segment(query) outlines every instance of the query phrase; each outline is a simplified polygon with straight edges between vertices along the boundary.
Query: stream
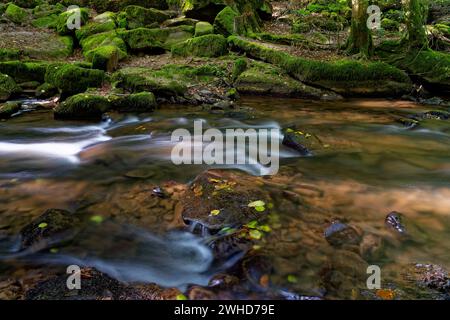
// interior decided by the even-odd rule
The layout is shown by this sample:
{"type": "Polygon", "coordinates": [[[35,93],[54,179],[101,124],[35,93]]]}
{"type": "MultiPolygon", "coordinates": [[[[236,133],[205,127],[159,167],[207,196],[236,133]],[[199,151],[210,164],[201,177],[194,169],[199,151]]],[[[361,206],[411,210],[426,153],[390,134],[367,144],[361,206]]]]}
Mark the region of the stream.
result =
{"type": "MultiPolygon", "coordinates": [[[[230,256],[217,263],[203,235],[193,234],[176,222],[176,201],[154,197],[154,188],[159,186],[181,198],[183,188],[206,169],[239,170],[259,179],[261,165],[219,166],[193,165],[174,165],[170,158],[172,148],[171,133],[178,128],[192,129],[195,120],[202,120],[205,128],[280,128],[295,127],[319,139],[321,146],[306,157],[282,145],[280,133],[280,171],[261,187],[272,195],[275,218],[269,223],[273,231],[258,243],[270,260],[269,274],[272,287],[278,292],[322,298],[376,298],[365,286],[367,274],[360,264],[381,266],[383,286],[390,288],[405,265],[417,263],[439,265],[450,270],[450,119],[425,118],[415,127],[404,126],[399,119],[433,110],[445,109],[401,100],[361,99],[328,102],[287,99],[245,97],[239,103],[241,108],[235,112],[212,112],[201,107],[165,106],[150,114],[111,114],[101,122],[55,121],[51,110],[37,109],[0,122],[0,283],[9,277],[28,280],[34,269],[45,273],[46,266],[66,266],[70,264],[93,267],[115,279],[129,283],[154,283],[166,287],[176,287],[183,291],[191,284],[206,286],[215,273],[224,272],[237,263],[240,257],[230,256]],[[43,250],[21,253],[18,236],[23,228],[51,207],[75,212],[81,221],[77,235],[69,239],[57,238],[45,244],[43,250]],[[354,226],[364,237],[358,248],[333,246],[325,239],[324,230],[335,220],[354,226]],[[393,211],[400,212],[404,217],[409,235],[407,239],[401,239],[385,226],[385,216],[393,211]]],[[[402,290],[399,296],[419,299],[424,293],[420,290],[402,290]]],[[[238,298],[253,298],[239,293],[238,298]]]]}

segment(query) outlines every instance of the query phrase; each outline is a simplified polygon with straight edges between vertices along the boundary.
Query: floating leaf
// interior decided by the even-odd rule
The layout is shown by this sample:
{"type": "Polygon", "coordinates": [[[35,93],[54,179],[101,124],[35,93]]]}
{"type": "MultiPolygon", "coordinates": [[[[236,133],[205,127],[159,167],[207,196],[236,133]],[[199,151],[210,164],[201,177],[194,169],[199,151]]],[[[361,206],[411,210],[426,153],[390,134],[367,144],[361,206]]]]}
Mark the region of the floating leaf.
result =
{"type": "Polygon", "coordinates": [[[255,229],[254,229],[249,232],[250,237],[257,240],[261,239],[262,235],[263,234],[259,231],[255,229]]]}
{"type": "Polygon", "coordinates": [[[294,130],[290,128],[289,128],[285,131],[288,133],[294,132],[294,130]]]}
{"type": "Polygon", "coordinates": [[[59,250],[56,248],[51,248],[50,251],[52,253],[57,253],[59,250]]]}
{"type": "Polygon", "coordinates": [[[256,211],[261,212],[265,211],[265,207],[263,206],[256,206],[255,209],[256,211]]]}
{"type": "Polygon", "coordinates": [[[257,227],[258,225],[258,221],[256,220],[252,220],[254,221],[249,222],[246,226],[251,229],[253,229],[257,227]]]}
{"type": "Polygon", "coordinates": [[[287,282],[293,283],[297,283],[298,281],[297,277],[294,275],[288,275],[287,280],[289,281],[287,282]]]}
{"type": "Polygon", "coordinates": [[[312,136],[311,134],[307,133],[305,136],[305,138],[308,138],[312,136]]]}
{"type": "Polygon", "coordinates": [[[187,297],[183,294],[179,294],[176,296],[176,300],[187,300],[187,297]]]}
{"type": "Polygon", "coordinates": [[[270,232],[272,231],[270,227],[271,226],[265,225],[263,225],[258,228],[258,229],[265,232],[270,232]]]}
{"type": "Polygon", "coordinates": [[[93,215],[92,217],[91,215],[90,221],[97,223],[99,223],[99,224],[103,222],[104,220],[103,216],[97,215],[93,215]]]}
{"type": "Polygon", "coordinates": [[[43,229],[47,227],[49,225],[45,222],[43,222],[39,224],[38,227],[39,228],[43,229]]]}
{"type": "Polygon", "coordinates": [[[213,183],[218,183],[221,181],[219,179],[211,178],[208,180],[213,183]]]}
{"type": "Polygon", "coordinates": [[[256,200],[258,201],[254,201],[248,204],[248,207],[263,207],[265,206],[265,202],[261,200],[256,200]]]}
{"type": "Polygon", "coordinates": [[[380,289],[376,291],[376,295],[384,300],[393,300],[395,298],[395,294],[393,290],[389,289],[380,289]]]}
{"type": "Polygon", "coordinates": [[[328,144],[324,144],[323,146],[324,148],[328,148],[331,146],[328,144]]]}
{"type": "Polygon", "coordinates": [[[212,216],[216,216],[220,214],[220,210],[214,209],[216,210],[212,210],[210,213],[212,216]]]}
{"type": "Polygon", "coordinates": [[[261,246],[259,245],[253,245],[252,249],[253,248],[255,250],[260,250],[261,248],[261,246]]]}
{"type": "Polygon", "coordinates": [[[267,206],[267,208],[272,209],[274,206],[274,204],[272,203],[268,203],[267,206]]]}

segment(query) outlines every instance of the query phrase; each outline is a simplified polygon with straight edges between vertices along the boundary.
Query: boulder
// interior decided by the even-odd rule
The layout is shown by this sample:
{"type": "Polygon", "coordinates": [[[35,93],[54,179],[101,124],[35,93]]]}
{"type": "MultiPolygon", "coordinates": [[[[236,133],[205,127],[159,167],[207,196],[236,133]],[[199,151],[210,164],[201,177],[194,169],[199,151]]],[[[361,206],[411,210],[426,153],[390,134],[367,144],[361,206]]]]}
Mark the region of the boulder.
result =
{"type": "MultiPolygon", "coordinates": [[[[3,104],[0,104],[0,119],[7,119],[11,117],[11,116],[19,111],[20,111],[21,106],[19,102],[7,102],[3,104]]],[[[0,90],[0,94],[1,96],[1,92],[0,90]]],[[[1,98],[0,100],[1,102],[1,98]]]]}
{"type": "Polygon", "coordinates": [[[56,119],[77,119],[84,120],[82,119],[93,120],[100,120],[103,114],[111,108],[111,102],[106,98],[98,95],[82,93],[70,97],[54,109],[54,115],[56,119]]]}
{"type": "MultiPolygon", "coordinates": [[[[0,102],[8,100],[13,95],[21,92],[20,88],[13,79],[12,77],[6,74],[0,73],[0,102]]],[[[2,106],[2,114],[6,114],[10,112],[6,111],[11,109],[10,106],[2,106]]]]}
{"type": "Polygon", "coordinates": [[[181,43],[172,46],[172,55],[189,56],[212,57],[216,57],[221,56],[227,53],[227,42],[225,38],[221,35],[210,34],[193,38],[181,43]]]}

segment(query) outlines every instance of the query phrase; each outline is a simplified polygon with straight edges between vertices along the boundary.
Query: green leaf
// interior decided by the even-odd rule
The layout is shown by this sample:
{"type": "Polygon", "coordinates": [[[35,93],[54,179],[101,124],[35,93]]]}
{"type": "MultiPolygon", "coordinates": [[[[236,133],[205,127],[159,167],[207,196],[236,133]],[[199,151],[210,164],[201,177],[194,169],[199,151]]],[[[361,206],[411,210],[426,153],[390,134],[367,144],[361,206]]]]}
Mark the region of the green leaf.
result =
{"type": "Polygon", "coordinates": [[[216,216],[220,214],[220,210],[214,209],[216,210],[212,210],[210,213],[212,216],[216,216]]]}
{"type": "Polygon", "coordinates": [[[179,294],[176,296],[176,300],[187,300],[187,297],[183,294],[179,294]]]}
{"type": "Polygon", "coordinates": [[[256,206],[255,209],[256,211],[261,212],[265,211],[265,207],[263,206],[256,206]]]}
{"type": "Polygon", "coordinates": [[[43,222],[39,224],[38,227],[39,228],[43,229],[47,227],[49,225],[45,222],[43,222]]]}
{"type": "Polygon", "coordinates": [[[298,281],[297,277],[294,275],[288,275],[287,280],[289,281],[287,282],[293,283],[297,283],[298,281]]]}
{"type": "Polygon", "coordinates": [[[271,226],[265,225],[263,225],[258,228],[258,229],[265,232],[270,232],[272,231],[270,227],[271,226]]]}
{"type": "Polygon", "coordinates": [[[93,215],[95,216],[91,216],[90,220],[93,222],[98,223],[99,223],[99,224],[103,222],[104,220],[103,216],[97,215],[93,215]]]}
{"type": "Polygon", "coordinates": [[[258,225],[258,221],[256,220],[252,220],[254,221],[249,222],[246,226],[251,229],[253,229],[257,227],[258,225]]]}
{"type": "Polygon", "coordinates": [[[57,253],[59,251],[58,248],[51,248],[50,251],[52,253],[57,253]]]}
{"type": "Polygon", "coordinates": [[[265,206],[265,202],[261,200],[256,200],[258,201],[254,201],[248,204],[248,207],[263,207],[265,206]]]}
{"type": "Polygon", "coordinates": [[[250,237],[257,240],[261,239],[262,235],[263,234],[259,231],[255,229],[254,229],[249,232],[250,237]]]}

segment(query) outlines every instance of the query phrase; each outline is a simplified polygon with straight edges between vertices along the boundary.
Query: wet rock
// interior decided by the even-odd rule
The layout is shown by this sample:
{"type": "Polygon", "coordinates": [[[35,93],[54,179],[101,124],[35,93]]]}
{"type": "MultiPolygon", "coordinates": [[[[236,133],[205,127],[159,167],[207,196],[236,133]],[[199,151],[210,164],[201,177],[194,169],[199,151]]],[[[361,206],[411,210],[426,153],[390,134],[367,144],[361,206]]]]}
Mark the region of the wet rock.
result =
{"type": "Polygon", "coordinates": [[[166,198],[167,196],[165,192],[159,187],[154,187],[152,190],[152,194],[160,198],[166,198]]]}
{"type": "Polygon", "coordinates": [[[142,298],[138,291],[92,268],[81,268],[81,290],[69,290],[67,287],[67,274],[61,275],[40,283],[26,293],[25,299],[30,300],[120,300],[137,299],[142,298]]]}
{"type": "Polygon", "coordinates": [[[11,96],[15,94],[20,93],[21,89],[20,88],[15,82],[12,77],[6,74],[0,73],[0,102],[8,100],[11,96]]]}
{"type": "Polygon", "coordinates": [[[233,287],[239,283],[239,279],[235,276],[227,274],[220,273],[213,276],[210,280],[208,285],[211,287],[216,288],[224,289],[233,287]]]}
{"type": "Polygon", "coordinates": [[[16,113],[20,111],[21,107],[21,104],[17,102],[7,102],[3,104],[0,104],[0,119],[5,119],[9,118],[16,113]]]}
{"type": "Polygon", "coordinates": [[[184,220],[192,225],[198,224],[210,230],[217,231],[225,227],[239,227],[253,220],[262,219],[268,215],[269,209],[265,207],[259,208],[259,211],[253,207],[249,207],[250,202],[260,200],[268,204],[268,196],[264,194],[254,177],[248,176],[240,172],[234,172],[211,170],[203,173],[196,177],[182,200],[184,208],[182,215],[184,220]]]}
{"type": "Polygon", "coordinates": [[[241,264],[243,280],[244,279],[247,281],[256,289],[264,291],[269,289],[270,285],[270,281],[269,277],[273,272],[273,267],[268,256],[257,254],[250,253],[245,256],[241,264]]]}
{"type": "Polygon", "coordinates": [[[345,244],[350,245],[358,245],[361,241],[361,234],[358,230],[353,227],[339,221],[335,221],[325,229],[324,235],[327,241],[333,246],[337,247],[341,246],[345,244]]]}
{"type": "Polygon", "coordinates": [[[406,279],[414,280],[418,285],[426,287],[444,293],[450,293],[450,279],[447,271],[442,267],[438,265],[428,264],[415,264],[406,269],[409,271],[405,274],[406,279]]]}
{"type": "Polygon", "coordinates": [[[189,300],[217,300],[217,298],[216,294],[212,291],[202,287],[198,286],[194,286],[190,288],[189,288],[187,292],[187,297],[188,295],[189,300]]]}
{"type": "Polygon", "coordinates": [[[215,259],[219,261],[225,261],[232,257],[235,257],[239,255],[243,255],[251,249],[252,243],[249,239],[245,237],[238,231],[232,233],[221,236],[215,237],[211,240],[206,243],[212,249],[215,259]]]}
{"type": "Polygon", "coordinates": [[[421,113],[412,116],[410,117],[416,120],[448,120],[450,117],[450,113],[443,111],[435,110],[431,110],[433,111],[429,111],[421,113]]]}
{"type": "Polygon", "coordinates": [[[287,147],[293,149],[297,151],[302,155],[308,155],[311,153],[310,152],[306,146],[304,145],[303,136],[298,134],[292,130],[291,132],[288,128],[288,130],[286,130],[282,141],[282,144],[287,147]]]}
{"type": "Polygon", "coordinates": [[[79,220],[75,215],[68,211],[57,209],[49,209],[42,214],[42,215],[22,229],[20,233],[21,235],[21,249],[30,248],[37,250],[42,249],[51,245],[51,243],[57,241],[58,243],[62,240],[73,237],[77,231],[77,224],[79,220]]]}
{"type": "Polygon", "coordinates": [[[360,255],[366,260],[371,259],[379,259],[382,253],[383,247],[383,243],[382,238],[376,235],[372,234],[365,234],[362,238],[361,242],[359,246],[360,255]]]}
{"type": "Polygon", "coordinates": [[[98,95],[90,94],[78,94],[71,97],[62,103],[54,109],[54,117],[57,119],[78,119],[101,120],[104,112],[108,111],[111,107],[110,101],[106,98],[98,95]]]}
{"type": "Polygon", "coordinates": [[[402,235],[406,235],[406,229],[402,221],[404,216],[400,213],[395,211],[392,211],[387,215],[385,219],[385,223],[388,228],[388,229],[392,230],[397,234],[402,235]]]}

